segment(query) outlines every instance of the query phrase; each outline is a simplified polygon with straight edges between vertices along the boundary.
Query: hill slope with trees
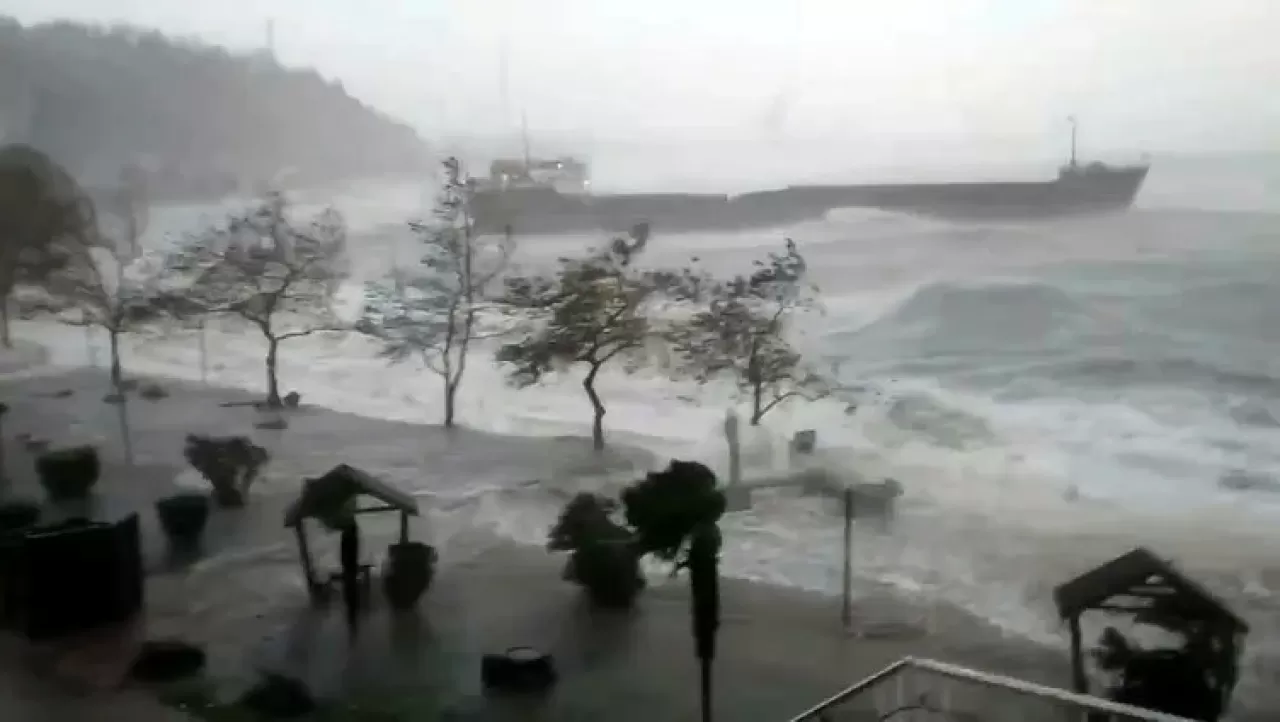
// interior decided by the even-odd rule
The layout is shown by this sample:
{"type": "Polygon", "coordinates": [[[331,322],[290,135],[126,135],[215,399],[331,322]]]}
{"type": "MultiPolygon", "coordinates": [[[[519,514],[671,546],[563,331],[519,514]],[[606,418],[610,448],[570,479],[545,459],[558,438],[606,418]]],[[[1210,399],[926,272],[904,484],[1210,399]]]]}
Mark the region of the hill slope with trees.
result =
{"type": "Polygon", "coordinates": [[[316,184],[431,168],[425,146],[413,129],[384,115],[348,94],[339,82],[326,80],[314,70],[287,68],[265,53],[245,55],[151,31],[121,27],[105,28],[61,22],[26,27],[0,15],[0,141],[25,143],[45,152],[91,186],[110,185],[128,165],[144,167],[153,178],[152,188],[183,196],[205,196],[284,177],[289,184],[316,184]]]}

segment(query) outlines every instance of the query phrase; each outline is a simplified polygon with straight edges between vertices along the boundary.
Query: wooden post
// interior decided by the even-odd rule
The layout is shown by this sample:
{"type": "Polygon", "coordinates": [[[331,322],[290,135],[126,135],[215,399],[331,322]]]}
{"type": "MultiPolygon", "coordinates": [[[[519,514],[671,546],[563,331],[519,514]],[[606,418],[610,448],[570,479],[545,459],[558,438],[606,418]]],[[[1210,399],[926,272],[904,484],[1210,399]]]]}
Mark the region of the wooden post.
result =
{"type": "Polygon", "coordinates": [[[299,548],[300,559],[307,585],[309,594],[313,594],[318,582],[316,578],[313,564],[303,524],[306,523],[300,519],[294,529],[299,548]]]}
{"type": "Polygon", "coordinates": [[[409,515],[405,512],[401,511],[400,516],[400,543],[407,543],[409,540],[409,515]]]}
{"type": "Polygon", "coordinates": [[[1079,612],[1072,614],[1069,620],[1072,674],[1072,679],[1074,691],[1081,694],[1088,694],[1088,681],[1086,676],[1082,648],[1082,639],[1079,612]]]}
{"type": "Polygon", "coordinates": [[[199,364],[201,384],[206,386],[208,382],[207,377],[208,370],[207,357],[207,338],[205,322],[203,320],[199,322],[198,333],[199,364]]]}
{"type": "Polygon", "coordinates": [[[724,425],[725,435],[728,447],[729,463],[729,485],[733,486],[738,484],[741,480],[739,421],[736,415],[731,408],[726,414],[724,425]]]}
{"type": "Polygon", "coordinates": [[[843,493],[844,507],[843,562],[842,593],[842,622],[846,632],[852,628],[852,562],[851,558],[854,509],[854,489],[850,486],[846,486],[843,493]]]}

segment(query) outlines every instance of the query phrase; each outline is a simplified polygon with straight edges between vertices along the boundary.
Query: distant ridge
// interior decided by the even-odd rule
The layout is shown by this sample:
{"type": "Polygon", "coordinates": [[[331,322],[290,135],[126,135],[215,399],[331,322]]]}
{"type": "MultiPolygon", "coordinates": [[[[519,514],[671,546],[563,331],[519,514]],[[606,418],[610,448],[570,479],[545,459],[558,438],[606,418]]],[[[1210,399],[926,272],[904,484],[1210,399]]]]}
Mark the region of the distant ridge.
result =
{"type": "Polygon", "coordinates": [[[284,68],[268,53],[236,54],[222,48],[168,37],[158,32],[126,27],[103,28],[63,21],[27,27],[0,15],[0,142],[23,142],[45,151],[91,186],[113,181],[125,166],[141,165],[160,181],[151,185],[177,195],[211,195],[228,187],[288,176],[290,184],[324,184],[377,175],[419,172],[430,167],[427,148],[414,130],[353,98],[339,82],[323,79],[315,70],[284,68]]]}

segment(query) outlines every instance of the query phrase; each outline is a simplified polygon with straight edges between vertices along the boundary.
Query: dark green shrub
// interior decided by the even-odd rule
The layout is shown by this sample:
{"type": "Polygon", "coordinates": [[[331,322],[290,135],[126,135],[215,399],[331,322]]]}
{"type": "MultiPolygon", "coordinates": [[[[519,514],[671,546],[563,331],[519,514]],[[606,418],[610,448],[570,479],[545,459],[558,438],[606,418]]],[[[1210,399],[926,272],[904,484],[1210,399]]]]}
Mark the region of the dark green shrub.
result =
{"type": "Polygon", "coordinates": [[[206,495],[194,493],[181,493],[156,501],[155,506],[160,524],[172,545],[180,547],[189,547],[197,545],[206,526],[210,510],[210,501],[206,495]]]}
{"type": "Polygon", "coordinates": [[[59,501],[81,499],[87,496],[100,476],[100,463],[96,447],[87,445],[77,447],[48,451],[40,455],[36,461],[36,467],[41,483],[52,500],[59,501]]]}
{"type": "Polygon", "coordinates": [[[555,551],[571,551],[572,555],[566,565],[565,578],[582,586],[594,603],[609,607],[626,607],[631,605],[645,584],[639,565],[639,557],[632,543],[632,533],[610,516],[618,508],[615,501],[599,495],[584,492],[578,494],[567,503],[549,535],[548,549],[555,551]]]}
{"type": "Polygon", "coordinates": [[[548,549],[554,551],[572,551],[589,543],[615,539],[629,539],[632,533],[611,517],[617,508],[617,502],[606,497],[588,492],[582,492],[575,495],[564,507],[556,524],[549,533],[548,549]]]}
{"type": "Polygon", "coordinates": [[[243,507],[248,488],[256,478],[261,468],[270,459],[267,451],[244,436],[224,437],[212,437],[188,434],[184,445],[184,455],[189,464],[203,475],[213,487],[215,501],[222,507],[243,507]]]}
{"type": "Polygon", "coordinates": [[[592,602],[601,607],[614,608],[628,608],[633,605],[639,593],[645,587],[645,580],[640,567],[640,558],[633,544],[628,540],[615,539],[588,543],[576,549],[571,558],[572,579],[583,587],[592,602]]]}

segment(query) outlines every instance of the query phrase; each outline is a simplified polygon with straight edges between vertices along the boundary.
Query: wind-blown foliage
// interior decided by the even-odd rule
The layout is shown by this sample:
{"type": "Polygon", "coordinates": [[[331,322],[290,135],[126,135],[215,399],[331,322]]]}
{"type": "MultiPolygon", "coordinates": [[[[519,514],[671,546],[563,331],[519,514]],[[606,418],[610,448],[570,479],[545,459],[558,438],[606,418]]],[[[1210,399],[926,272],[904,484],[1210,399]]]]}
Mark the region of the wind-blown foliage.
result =
{"type": "Polygon", "coordinates": [[[606,409],[595,386],[601,369],[613,361],[628,362],[624,369],[634,370],[648,358],[649,342],[661,336],[650,317],[651,308],[662,299],[670,283],[671,273],[638,269],[632,262],[648,240],[648,227],[640,226],[627,238],[617,238],[607,248],[593,250],[581,258],[561,258],[554,273],[506,278],[505,308],[519,315],[522,325],[516,329],[517,340],[504,344],[497,352],[497,361],[510,365],[510,379],[519,386],[533,385],[554,369],[579,365],[587,369],[582,384],[593,410],[592,439],[596,449],[604,449],[605,442],[603,422],[606,409]]]}
{"type": "Polygon", "coordinates": [[[11,145],[0,148],[0,339],[6,347],[11,346],[8,309],[10,296],[19,283],[45,283],[51,274],[65,267],[80,250],[100,243],[93,207],[74,180],[46,155],[28,146],[11,145]]]}
{"type": "Polygon", "coordinates": [[[753,271],[727,280],[703,279],[699,290],[708,303],[675,329],[672,335],[676,352],[681,360],[681,370],[701,382],[724,376],[731,377],[751,404],[750,424],[758,425],[765,414],[790,398],[797,397],[813,400],[829,395],[833,390],[828,380],[807,365],[802,355],[792,344],[792,318],[797,313],[816,308],[817,304],[813,288],[806,280],[807,266],[794,241],[787,239],[784,253],[770,253],[766,259],[755,262],[753,271]]]}
{"type": "Polygon", "coordinates": [[[393,271],[393,277],[366,285],[364,314],[357,328],[383,342],[382,356],[396,363],[415,357],[442,378],[445,427],[452,427],[455,422],[456,395],[464,376],[472,341],[497,333],[480,329],[481,315],[488,307],[494,282],[507,267],[515,246],[511,237],[491,238],[477,236],[471,214],[469,186],[458,161],[451,157],[444,162],[445,182],[436,203],[434,222],[416,222],[409,224],[424,246],[419,268],[409,271],[393,271]]]}
{"type": "Polygon", "coordinates": [[[289,219],[287,203],[281,194],[273,194],[251,211],[232,218],[225,228],[211,229],[169,256],[166,267],[188,280],[181,294],[184,307],[198,309],[203,313],[237,316],[259,331],[266,341],[267,405],[273,408],[283,407],[278,378],[279,345],[285,341],[343,327],[333,310],[333,297],[343,273],[347,225],[335,211],[325,211],[303,224],[289,219]]]}

